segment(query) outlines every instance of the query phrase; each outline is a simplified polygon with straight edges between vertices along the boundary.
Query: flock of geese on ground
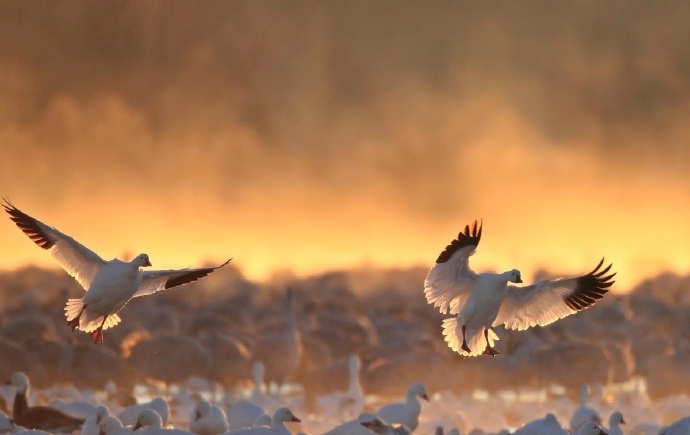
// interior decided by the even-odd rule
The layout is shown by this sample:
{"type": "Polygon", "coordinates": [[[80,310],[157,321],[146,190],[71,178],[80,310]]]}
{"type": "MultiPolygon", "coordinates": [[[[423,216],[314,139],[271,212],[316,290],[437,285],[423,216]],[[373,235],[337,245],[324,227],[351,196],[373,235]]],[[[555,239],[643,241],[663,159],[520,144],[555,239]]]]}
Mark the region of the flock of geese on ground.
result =
{"type": "MultiPolygon", "coordinates": [[[[184,400],[177,398],[171,402],[159,396],[150,401],[124,407],[113,401],[104,401],[100,404],[84,401],[53,401],[51,406],[30,404],[30,381],[23,372],[15,372],[6,384],[15,392],[10,415],[0,412],[0,433],[31,435],[57,434],[104,435],[124,435],[128,434],[155,435],[293,435],[287,425],[304,423],[290,408],[301,405],[276,395],[265,395],[260,385],[256,385],[248,398],[236,398],[225,408],[223,400],[215,402],[193,395],[186,395],[184,400]]],[[[367,411],[367,401],[363,393],[344,392],[335,397],[342,424],[314,415],[307,415],[313,429],[326,428],[317,433],[325,435],[406,435],[425,432],[419,427],[423,412],[434,413],[431,408],[423,408],[420,399],[429,402],[430,398],[423,383],[414,383],[407,388],[404,401],[385,404],[376,410],[367,411]],[[342,412],[346,409],[359,415],[348,420],[342,412]]],[[[617,410],[610,413],[607,424],[603,425],[601,413],[587,402],[588,386],[584,383],[580,389],[580,404],[572,410],[567,427],[562,426],[554,412],[548,412],[544,417],[525,422],[515,430],[501,429],[496,435],[625,435],[622,425],[626,424],[623,413],[617,410]]],[[[630,431],[628,435],[687,435],[690,431],[690,417],[683,417],[664,426],[648,422],[637,423],[630,431]]],[[[435,435],[452,434],[484,435],[488,433],[478,428],[470,430],[444,426],[443,419],[433,419],[435,435]]],[[[688,403],[676,402],[687,408],[688,403]]],[[[496,417],[502,411],[496,408],[496,417]]],[[[297,434],[306,435],[301,429],[297,434]]]]}

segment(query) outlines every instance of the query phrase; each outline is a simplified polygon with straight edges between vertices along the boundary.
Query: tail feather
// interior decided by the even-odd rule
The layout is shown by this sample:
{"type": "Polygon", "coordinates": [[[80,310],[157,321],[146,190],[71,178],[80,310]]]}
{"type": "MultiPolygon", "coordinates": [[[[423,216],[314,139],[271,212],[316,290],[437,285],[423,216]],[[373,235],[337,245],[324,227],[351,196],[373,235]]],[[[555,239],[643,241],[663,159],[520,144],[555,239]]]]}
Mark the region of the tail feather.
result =
{"type": "MultiPolygon", "coordinates": [[[[85,332],[91,332],[95,331],[100,327],[103,320],[103,315],[97,318],[89,321],[83,320],[80,324],[79,329],[85,332]]],[[[105,330],[115,326],[121,322],[121,318],[116,314],[110,314],[103,325],[102,330],[105,330]]]]}
{"type": "MultiPolygon", "coordinates": [[[[484,337],[484,328],[476,329],[466,328],[465,338],[467,346],[472,350],[469,354],[461,348],[462,342],[462,326],[458,321],[457,317],[443,319],[443,331],[444,339],[452,350],[463,355],[475,356],[483,354],[486,347],[486,341],[484,337]]],[[[489,328],[488,331],[488,337],[489,345],[493,348],[495,341],[499,339],[495,332],[489,328]]]]}
{"type": "MultiPolygon", "coordinates": [[[[81,314],[84,306],[82,299],[68,299],[64,309],[67,321],[71,321],[81,314]]],[[[78,329],[85,332],[92,332],[99,328],[103,320],[103,315],[95,319],[89,319],[88,313],[85,312],[80,318],[78,329]]],[[[115,326],[121,322],[121,318],[116,314],[110,314],[103,325],[103,330],[111,328],[115,326]]]]}
{"type": "Polygon", "coordinates": [[[76,318],[81,312],[84,305],[82,299],[68,299],[64,311],[65,311],[66,321],[70,321],[76,318]]]}

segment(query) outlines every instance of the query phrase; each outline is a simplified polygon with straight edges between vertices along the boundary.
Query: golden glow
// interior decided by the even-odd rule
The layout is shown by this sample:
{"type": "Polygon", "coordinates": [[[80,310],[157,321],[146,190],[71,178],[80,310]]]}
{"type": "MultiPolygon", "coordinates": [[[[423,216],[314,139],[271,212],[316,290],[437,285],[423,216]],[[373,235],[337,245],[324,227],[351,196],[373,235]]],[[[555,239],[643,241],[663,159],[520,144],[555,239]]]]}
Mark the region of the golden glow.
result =
{"type": "MultiPolygon", "coordinates": [[[[251,279],[264,280],[286,269],[302,276],[335,268],[431,266],[441,250],[473,219],[484,218],[484,237],[472,264],[476,270],[520,269],[527,280],[543,268],[559,275],[587,273],[605,256],[618,273],[614,290],[625,292],[641,280],[664,271],[690,273],[690,146],[688,73],[677,65],[687,65],[686,19],[670,5],[651,16],[641,9],[630,11],[628,26],[610,26],[608,5],[595,3],[563,13],[558,8],[488,7],[460,3],[396,4],[394,11],[371,2],[354,5],[324,2],[313,8],[253,2],[226,3],[212,7],[162,8],[135,1],[113,16],[103,14],[99,4],[80,2],[51,11],[55,15],[46,29],[44,8],[27,6],[0,19],[9,30],[0,35],[6,54],[0,64],[0,193],[24,211],[80,240],[105,258],[146,252],[157,269],[223,262],[229,257],[251,279]],[[184,29],[167,24],[185,22],[184,29]]],[[[7,219],[0,219],[0,268],[55,264],[7,219]]]]}

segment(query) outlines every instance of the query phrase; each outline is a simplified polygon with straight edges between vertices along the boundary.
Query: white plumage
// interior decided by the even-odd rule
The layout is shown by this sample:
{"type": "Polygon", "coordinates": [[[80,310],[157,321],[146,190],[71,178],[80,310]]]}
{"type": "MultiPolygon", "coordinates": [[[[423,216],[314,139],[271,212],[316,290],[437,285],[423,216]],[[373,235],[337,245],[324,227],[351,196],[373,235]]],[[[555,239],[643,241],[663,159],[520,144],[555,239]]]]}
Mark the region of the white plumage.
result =
{"type": "Polygon", "coordinates": [[[224,433],[230,435],[292,435],[288,428],[283,424],[286,422],[301,422],[301,420],[294,415],[291,410],[285,407],[281,407],[275,411],[270,419],[270,427],[260,426],[264,418],[260,416],[251,428],[241,428],[224,433]],[[262,421],[258,421],[260,417],[262,421]]]}
{"type": "Polygon", "coordinates": [[[556,417],[553,413],[548,413],[544,418],[530,421],[519,428],[514,432],[514,435],[567,435],[570,433],[564,429],[558,421],[556,417]]]}
{"type": "Polygon", "coordinates": [[[163,427],[163,422],[160,415],[154,409],[145,409],[138,415],[136,423],[133,427],[132,430],[138,433],[148,435],[188,435],[192,433],[190,432],[179,429],[168,429],[163,427]],[[136,431],[139,429],[143,429],[144,430],[136,431]]]}
{"type": "Polygon", "coordinates": [[[149,409],[154,410],[161,417],[163,425],[167,425],[170,414],[170,408],[168,403],[163,397],[156,397],[150,401],[132,405],[121,411],[116,417],[125,425],[134,425],[142,411],[149,409]]]}
{"type": "Polygon", "coordinates": [[[626,424],[625,419],[624,421],[623,414],[619,411],[615,411],[610,415],[608,423],[609,427],[603,430],[609,435],[624,435],[622,428],[619,426],[622,424],[626,424]]]}
{"type": "Polygon", "coordinates": [[[124,427],[122,423],[118,418],[111,416],[104,416],[98,424],[99,432],[100,434],[109,435],[128,435],[134,433],[130,427],[124,427]]]}
{"type": "Polygon", "coordinates": [[[143,296],[191,282],[203,277],[228,263],[230,260],[219,266],[206,268],[150,271],[144,272],[139,268],[151,266],[148,255],[143,253],[128,262],[115,259],[107,261],[71,237],[22,212],[5,199],[3,206],[13,222],[40,247],[47,250],[63,269],[77,280],[86,291],[83,297],[70,299],[66,302],[65,313],[68,323],[73,329],[79,329],[92,335],[96,343],[103,343],[103,330],[116,326],[121,320],[117,313],[124,307],[131,298],[143,296]]]}
{"type": "Polygon", "coordinates": [[[493,347],[498,337],[491,328],[503,324],[509,329],[521,330],[537,325],[544,326],[590,306],[603,297],[613,283],[615,273],[605,276],[612,266],[601,269],[603,259],[593,271],[577,278],[546,280],[522,287],[512,286],[507,283],[522,283],[520,271],[516,269],[501,273],[475,273],[469,266],[469,257],[474,254],[481,237],[482,228],[475,220],[472,229],[468,226],[442,251],[425,280],[425,294],[427,302],[439,308],[440,312],[454,314],[455,318],[444,319],[443,333],[448,344],[454,351],[471,356],[483,354],[494,355],[498,353],[493,347]]]}
{"type": "Polygon", "coordinates": [[[600,425],[592,421],[588,421],[581,425],[579,429],[572,434],[574,435],[608,435],[602,429],[600,425]]]}
{"type": "Polygon", "coordinates": [[[406,395],[406,401],[403,403],[393,403],[380,408],[376,413],[379,418],[385,422],[391,424],[397,423],[405,426],[412,431],[416,430],[419,423],[419,418],[421,411],[421,404],[417,398],[421,398],[427,401],[429,400],[424,385],[420,383],[414,383],[407,388],[406,395]]]}
{"type": "Polygon", "coordinates": [[[216,435],[226,432],[229,428],[225,412],[219,406],[210,404],[207,400],[199,399],[196,404],[189,421],[189,428],[191,432],[200,435],[216,435]]]}
{"type": "Polygon", "coordinates": [[[579,406],[576,408],[571,417],[569,423],[571,430],[576,431],[583,424],[589,421],[593,421],[598,424],[602,424],[602,419],[598,411],[588,405],[589,389],[588,385],[586,383],[580,385],[579,396],[579,406]]]}

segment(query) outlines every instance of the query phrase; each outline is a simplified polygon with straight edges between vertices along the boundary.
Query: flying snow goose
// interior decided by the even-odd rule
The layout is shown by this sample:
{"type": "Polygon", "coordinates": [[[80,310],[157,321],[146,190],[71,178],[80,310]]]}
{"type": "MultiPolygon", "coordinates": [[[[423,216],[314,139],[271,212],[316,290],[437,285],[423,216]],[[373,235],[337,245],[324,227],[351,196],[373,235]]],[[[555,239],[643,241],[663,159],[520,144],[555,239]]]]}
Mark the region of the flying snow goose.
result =
{"type": "Polygon", "coordinates": [[[16,390],[12,414],[12,421],[17,425],[29,429],[33,429],[44,430],[50,432],[70,432],[81,428],[85,420],[70,416],[56,409],[45,406],[36,406],[30,407],[28,404],[28,397],[30,389],[30,383],[28,378],[23,372],[14,372],[7,384],[13,386],[16,390]]]}
{"type": "Polygon", "coordinates": [[[406,392],[406,399],[405,403],[393,403],[380,408],[375,414],[385,422],[391,424],[395,423],[405,425],[412,433],[416,430],[419,423],[419,416],[421,412],[421,404],[417,398],[421,398],[427,401],[429,400],[424,385],[420,383],[413,383],[408,388],[406,392]]]}
{"type": "Polygon", "coordinates": [[[454,318],[445,319],[443,323],[443,333],[449,346],[458,353],[473,356],[482,354],[495,355],[499,353],[492,346],[498,338],[492,327],[504,324],[507,329],[523,330],[536,325],[543,326],[589,307],[602,298],[612,284],[615,273],[606,276],[612,265],[600,270],[604,260],[590,273],[576,278],[545,280],[520,288],[507,283],[522,283],[520,271],[515,269],[500,273],[475,273],[469,266],[469,257],[473,255],[481,238],[482,226],[475,221],[471,229],[468,225],[441,253],[426,278],[424,292],[428,303],[432,304],[443,313],[457,314],[454,318]]]}
{"type": "Polygon", "coordinates": [[[228,431],[229,427],[225,412],[219,407],[210,403],[203,399],[197,401],[189,421],[189,428],[191,432],[200,435],[216,435],[228,431]]]}
{"type": "Polygon", "coordinates": [[[65,310],[68,325],[74,330],[78,329],[91,334],[96,343],[103,343],[103,330],[116,326],[121,320],[117,313],[133,298],[147,295],[191,282],[199,279],[230,262],[230,260],[216,267],[190,269],[141,271],[140,267],[150,267],[151,263],[147,254],[142,253],[129,262],[114,259],[107,261],[71,237],[21,211],[5,199],[3,206],[13,222],[33,241],[40,247],[48,251],[64,270],[76,279],[86,291],[81,299],[68,299],[65,310]]]}

